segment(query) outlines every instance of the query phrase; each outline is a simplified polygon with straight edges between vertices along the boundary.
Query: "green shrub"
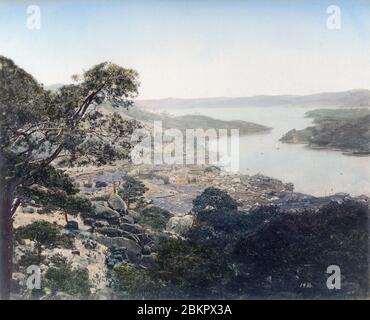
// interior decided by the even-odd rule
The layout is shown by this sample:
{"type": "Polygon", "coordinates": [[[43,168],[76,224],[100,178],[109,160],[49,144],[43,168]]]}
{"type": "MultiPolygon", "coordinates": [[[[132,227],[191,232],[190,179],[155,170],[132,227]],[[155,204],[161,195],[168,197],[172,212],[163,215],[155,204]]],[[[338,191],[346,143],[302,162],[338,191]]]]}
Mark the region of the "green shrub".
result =
{"type": "Polygon", "coordinates": [[[256,286],[256,292],[262,295],[271,294],[288,291],[304,297],[333,297],[337,296],[358,297],[366,296],[368,289],[368,266],[368,221],[369,209],[363,204],[350,200],[339,204],[333,202],[323,207],[318,211],[311,210],[300,213],[285,212],[277,215],[277,217],[258,227],[253,232],[240,237],[234,248],[233,259],[244,265],[250,265],[249,282],[245,284],[250,288],[252,281],[256,286]],[[328,290],[326,283],[328,276],[326,272],[327,267],[333,264],[340,266],[342,274],[346,277],[342,277],[341,290],[328,290]],[[299,288],[301,282],[309,282],[314,285],[310,291],[299,288]],[[266,287],[266,280],[267,276],[272,276],[272,282],[266,287]]]}
{"type": "Polygon", "coordinates": [[[154,229],[161,230],[165,228],[166,224],[170,217],[170,212],[164,209],[158,207],[153,206],[149,207],[148,207],[141,211],[141,217],[138,223],[149,226],[154,229]]]}
{"type": "Polygon", "coordinates": [[[204,190],[202,194],[196,197],[193,201],[193,212],[198,213],[204,211],[208,211],[217,210],[222,211],[224,210],[229,211],[233,211],[237,210],[237,204],[235,200],[230,197],[227,193],[217,188],[213,187],[209,187],[204,190]]]}
{"type": "MultiPolygon", "coordinates": [[[[226,277],[229,270],[222,252],[217,251],[209,247],[202,246],[189,241],[178,239],[170,239],[162,238],[158,244],[158,254],[156,262],[156,266],[155,277],[166,284],[166,288],[163,290],[164,294],[171,292],[171,296],[178,298],[204,298],[217,297],[222,290],[222,284],[221,280],[226,277]],[[221,287],[218,291],[217,287],[221,287]]],[[[170,296],[166,296],[163,298],[169,298],[170,296]]]]}
{"type": "Polygon", "coordinates": [[[61,235],[59,226],[42,220],[38,220],[28,225],[22,226],[15,230],[15,235],[17,240],[20,241],[23,239],[28,239],[34,241],[37,252],[39,258],[39,262],[41,262],[42,246],[49,248],[51,248],[59,245],[68,248],[73,248],[73,239],[72,239],[65,235],[61,235]]]}
{"type": "Polygon", "coordinates": [[[139,268],[129,264],[119,264],[114,267],[113,272],[113,287],[116,293],[120,298],[133,299],[138,299],[149,298],[152,294],[152,290],[156,287],[155,282],[151,278],[150,274],[145,270],[139,268]]]}
{"type": "Polygon", "coordinates": [[[108,200],[110,196],[108,195],[99,195],[101,196],[96,196],[91,198],[91,201],[108,201],[108,200]]]}
{"type": "Polygon", "coordinates": [[[40,263],[38,253],[31,250],[27,250],[20,258],[18,264],[18,265],[22,267],[27,268],[32,265],[37,265],[40,263]]]}
{"type": "Polygon", "coordinates": [[[73,249],[74,247],[74,238],[70,236],[63,234],[62,234],[58,236],[56,242],[55,241],[56,246],[59,246],[66,249],[73,249]]]}
{"type": "Polygon", "coordinates": [[[254,230],[265,221],[268,221],[278,216],[275,207],[263,207],[251,212],[220,210],[202,211],[197,214],[192,227],[188,232],[187,236],[190,240],[225,251],[234,249],[233,247],[240,237],[254,230]]]}
{"type": "Polygon", "coordinates": [[[64,205],[62,205],[59,207],[65,210],[65,211],[77,213],[84,212],[88,212],[90,211],[92,206],[90,200],[84,197],[80,196],[69,196],[67,197],[66,197],[64,205]]]}
{"type": "Polygon", "coordinates": [[[18,240],[23,239],[28,239],[35,242],[38,245],[43,245],[47,246],[54,245],[58,239],[59,231],[59,227],[56,225],[43,220],[39,220],[27,225],[19,227],[16,231],[16,237],[18,240]]]}
{"type": "Polygon", "coordinates": [[[51,257],[50,256],[50,261],[53,265],[54,266],[60,268],[58,267],[64,266],[67,262],[67,258],[62,255],[63,254],[57,253],[59,254],[56,254],[51,257]]]}
{"type": "Polygon", "coordinates": [[[43,188],[36,187],[34,188],[23,188],[22,191],[23,195],[36,200],[39,204],[46,206],[52,206],[57,207],[65,211],[72,212],[72,213],[89,212],[92,206],[90,200],[82,196],[72,194],[70,196],[67,192],[60,190],[45,189],[43,188]]]}
{"type": "Polygon", "coordinates": [[[369,211],[366,205],[352,200],[341,203],[333,202],[317,210],[310,210],[299,212],[286,212],[275,207],[263,207],[248,213],[235,211],[219,210],[203,210],[198,213],[193,226],[188,234],[188,240],[161,239],[157,245],[156,267],[152,277],[164,284],[158,294],[165,298],[203,298],[276,297],[286,296],[300,298],[366,297],[368,290],[368,221],[369,211]],[[341,290],[328,290],[326,283],[329,275],[325,272],[331,264],[340,266],[342,274],[341,290]],[[311,288],[302,288],[302,284],[311,283],[311,288]]]}
{"type": "Polygon", "coordinates": [[[76,187],[73,179],[61,170],[57,169],[52,166],[48,166],[44,168],[36,168],[38,169],[37,173],[34,177],[33,184],[38,184],[43,186],[54,190],[59,189],[65,191],[69,195],[75,194],[79,191],[76,187]]]}
{"type": "Polygon", "coordinates": [[[46,281],[46,287],[50,289],[54,293],[60,291],[68,294],[73,296],[82,297],[87,297],[90,293],[90,289],[91,285],[90,283],[88,270],[85,268],[72,268],[71,263],[68,263],[66,259],[59,255],[52,258],[51,261],[54,264],[47,271],[45,275],[46,281]]]}

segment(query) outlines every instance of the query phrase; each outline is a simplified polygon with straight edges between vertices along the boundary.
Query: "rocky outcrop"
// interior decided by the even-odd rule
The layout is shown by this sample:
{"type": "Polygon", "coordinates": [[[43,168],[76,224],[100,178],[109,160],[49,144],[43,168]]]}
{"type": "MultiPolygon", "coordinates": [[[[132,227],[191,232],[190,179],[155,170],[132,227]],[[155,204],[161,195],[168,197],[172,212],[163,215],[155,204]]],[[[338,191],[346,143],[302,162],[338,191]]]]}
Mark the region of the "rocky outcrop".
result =
{"type": "Polygon", "coordinates": [[[141,216],[142,215],[138,212],[134,210],[129,209],[127,213],[128,215],[129,216],[133,218],[134,222],[138,222],[140,220],[141,216]]]}
{"type": "Polygon", "coordinates": [[[310,142],[310,140],[314,135],[315,130],[312,126],[302,130],[299,130],[293,129],[287,132],[280,140],[281,141],[285,143],[300,144],[305,144],[310,142]]]}
{"type": "Polygon", "coordinates": [[[119,226],[121,230],[123,230],[132,233],[136,234],[140,234],[144,232],[144,228],[139,225],[135,224],[123,223],[121,223],[119,226]]]}
{"type": "Polygon", "coordinates": [[[123,223],[134,224],[135,222],[134,218],[132,216],[128,215],[123,215],[125,216],[121,216],[119,220],[119,223],[123,223]]]}
{"type": "Polygon", "coordinates": [[[142,250],[139,244],[132,240],[122,237],[109,237],[101,235],[99,235],[96,240],[101,244],[111,249],[112,248],[125,248],[128,258],[132,261],[139,261],[141,257],[141,252],[142,250]]]}
{"type": "Polygon", "coordinates": [[[95,183],[95,187],[98,188],[103,188],[108,186],[108,184],[106,182],[102,181],[96,181],[95,183]]]}
{"type": "Polygon", "coordinates": [[[110,208],[116,211],[122,215],[127,214],[128,207],[124,200],[118,195],[111,195],[108,200],[108,204],[110,208]]]}
{"type": "Polygon", "coordinates": [[[95,203],[93,206],[92,214],[95,219],[100,219],[110,221],[118,221],[120,214],[116,211],[104,206],[100,204],[95,203]]]}
{"type": "Polygon", "coordinates": [[[117,264],[118,264],[130,261],[127,253],[127,248],[125,247],[113,247],[109,250],[109,254],[107,255],[106,262],[108,268],[112,268],[117,264]]]}
{"type": "Polygon", "coordinates": [[[35,209],[33,207],[29,206],[25,207],[22,208],[22,209],[24,213],[26,213],[30,214],[35,213],[35,209]]]}
{"type": "Polygon", "coordinates": [[[108,237],[120,237],[124,234],[123,233],[120,229],[113,227],[102,227],[100,228],[96,228],[95,231],[108,237]]]}

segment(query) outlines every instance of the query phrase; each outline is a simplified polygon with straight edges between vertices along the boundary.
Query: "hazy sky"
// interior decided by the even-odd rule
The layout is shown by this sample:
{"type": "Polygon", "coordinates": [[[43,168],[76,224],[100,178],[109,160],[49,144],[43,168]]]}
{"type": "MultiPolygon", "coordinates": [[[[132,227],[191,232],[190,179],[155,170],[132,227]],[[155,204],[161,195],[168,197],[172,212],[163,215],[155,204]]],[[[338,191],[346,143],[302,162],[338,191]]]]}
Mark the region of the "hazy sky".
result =
{"type": "Polygon", "coordinates": [[[352,1],[322,0],[298,1],[260,0],[250,1],[216,0],[182,1],[178,0],[164,1],[98,1],[93,0],[17,1],[0,1],[0,54],[9,57],[45,84],[68,83],[72,74],[78,73],[96,63],[107,60],[138,70],[141,81],[140,98],[239,96],[263,94],[301,94],[362,88],[370,89],[370,1],[352,1]],[[341,30],[331,30],[327,28],[327,6],[334,4],[341,8],[341,30]],[[38,5],[41,11],[41,26],[40,30],[27,28],[27,7],[32,4],[38,5]]]}

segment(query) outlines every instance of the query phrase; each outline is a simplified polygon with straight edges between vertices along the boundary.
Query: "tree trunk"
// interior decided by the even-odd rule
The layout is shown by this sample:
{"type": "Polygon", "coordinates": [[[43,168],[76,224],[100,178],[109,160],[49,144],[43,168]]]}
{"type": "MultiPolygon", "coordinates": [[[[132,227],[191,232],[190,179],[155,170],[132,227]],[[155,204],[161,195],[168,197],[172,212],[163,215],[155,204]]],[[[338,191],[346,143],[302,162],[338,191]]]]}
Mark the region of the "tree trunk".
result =
{"type": "Polygon", "coordinates": [[[10,298],[11,284],[13,261],[13,224],[11,211],[12,199],[12,193],[7,190],[4,186],[0,186],[0,299],[4,300],[8,300],[10,298]]]}
{"type": "Polygon", "coordinates": [[[36,247],[38,259],[39,266],[41,264],[42,260],[42,247],[41,243],[36,243],[36,247]]]}
{"type": "Polygon", "coordinates": [[[68,224],[69,220],[68,221],[68,216],[67,212],[64,212],[64,215],[66,223],[68,224]]]}

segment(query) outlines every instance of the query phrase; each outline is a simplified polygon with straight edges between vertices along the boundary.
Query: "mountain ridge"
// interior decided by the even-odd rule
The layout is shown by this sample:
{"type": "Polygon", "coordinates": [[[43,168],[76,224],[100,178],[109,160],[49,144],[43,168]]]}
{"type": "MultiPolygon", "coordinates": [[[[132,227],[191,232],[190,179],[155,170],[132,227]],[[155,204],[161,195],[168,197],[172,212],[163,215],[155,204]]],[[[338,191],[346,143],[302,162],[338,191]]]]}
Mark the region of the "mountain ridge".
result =
{"type": "MultiPolygon", "coordinates": [[[[191,98],[173,98],[173,97],[153,99],[138,99],[134,102],[136,106],[151,109],[174,108],[222,107],[242,107],[277,106],[291,106],[324,107],[370,107],[370,90],[364,89],[352,89],[352,90],[332,92],[324,92],[302,95],[287,94],[283,95],[261,95],[230,97],[213,97],[191,98]]],[[[57,91],[63,84],[53,84],[45,87],[46,90],[57,91]]]]}
{"type": "Polygon", "coordinates": [[[288,106],[292,105],[297,106],[319,106],[326,107],[330,106],[337,107],[370,107],[370,90],[362,89],[356,89],[354,90],[335,92],[325,92],[306,95],[258,95],[246,97],[225,97],[203,98],[175,98],[153,99],[142,99],[136,100],[135,104],[140,107],[149,108],[180,108],[184,107],[188,108],[207,107],[243,107],[274,106],[288,106]]]}

